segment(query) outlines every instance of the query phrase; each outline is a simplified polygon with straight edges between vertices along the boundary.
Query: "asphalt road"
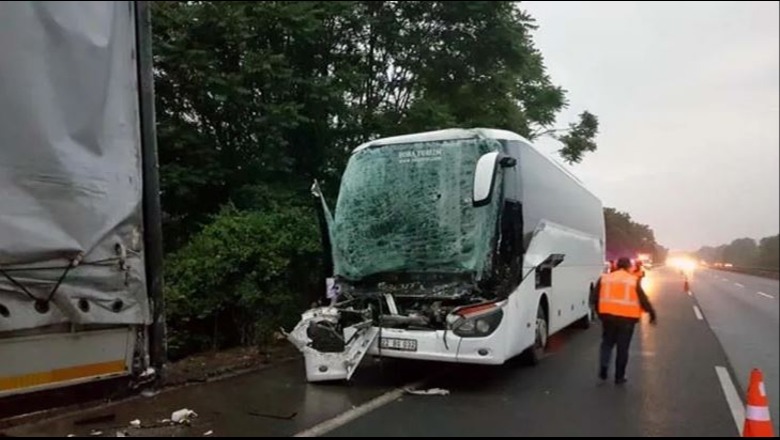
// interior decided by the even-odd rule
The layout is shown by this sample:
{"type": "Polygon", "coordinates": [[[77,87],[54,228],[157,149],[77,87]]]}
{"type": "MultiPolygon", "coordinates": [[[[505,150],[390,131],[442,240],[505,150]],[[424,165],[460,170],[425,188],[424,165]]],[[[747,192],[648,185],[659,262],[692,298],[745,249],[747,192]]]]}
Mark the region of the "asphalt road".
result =
{"type": "Polygon", "coordinates": [[[748,275],[714,270],[701,270],[694,274],[691,286],[694,296],[700,305],[705,318],[721,342],[736,374],[742,393],[746,393],[751,369],[760,368],[763,374],[770,404],[771,417],[775,427],[775,434],[780,433],[780,340],[780,281],[748,275]]]}
{"type": "Polygon", "coordinates": [[[329,433],[335,436],[737,436],[738,432],[716,372],[715,366],[728,367],[727,359],[717,339],[704,321],[698,319],[693,311],[694,298],[683,292],[681,278],[672,271],[660,269],[650,272],[646,283],[650,298],[658,312],[658,325],[653,327],[643,321],[634,336],[628,370],[629,383],[620,388],[609,382],[600,385],[596,378],[597,355],[600,332],[598,326],[586,331],[572,330],[559,339],[551,355],[536,367],[509,366],[501,369],[459,367],[452,369],[428,385],[451,390],[450,396],[432,397],[407,396],[329,433]]]}
{"type": "Polygon", "coordinates": [[[7,430],[7,436],[42,436],[89,435],[94,429],[109,437],[122,430],[128,436],[261,436],[292,436],[304,431],[333,436],[738,436],[738,432],[715,367],[730,368],[725,353],[706,320],[699,320],[692,310],[697,298],[683,292],[680,276],[663,268],[649,272],[646,289],[658,312],[658,326],[641,323],[634,335],[628,370],[629,382],[622,386],[596,379],[600,326],[596,324],[588,330],[569,329],[552,339],[548,356],[535,368],[512,362],[499,368],[385,360],[379,363],[370,360],[358,370],[350,384],[312,385],[305,382],[303,364],[298,361],[212,383],[199,384],[77,413],[7,430]],[[397,391],[399,387],[424,379],[424,388],[444,388],[452,393],[446,396],[410,396],[397,391]],[[193,409],[200,415],[188,426],[172,426],[159,422],[181,407],[193,409]],[[143,429],[128,429],[128,423],[138,418],[143,429]],[[97,417],[106,421],[84,424],[84,420],[97,417]]]}

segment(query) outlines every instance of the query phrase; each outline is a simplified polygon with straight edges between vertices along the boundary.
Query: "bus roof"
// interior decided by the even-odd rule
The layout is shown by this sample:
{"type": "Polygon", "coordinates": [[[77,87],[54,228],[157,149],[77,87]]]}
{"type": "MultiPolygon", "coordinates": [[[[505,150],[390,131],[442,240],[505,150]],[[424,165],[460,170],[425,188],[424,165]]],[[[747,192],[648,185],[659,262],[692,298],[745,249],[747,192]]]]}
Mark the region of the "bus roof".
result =
{"type": "Polygon", "coordinates": [[[452,128],[440,130],[403,135],[377,139],[362,144],[353,150],[353,154],[367,148],[386,145],[441,141],[459,139],[466,139],[478,137],[500,140],[521,140],[530,143],[530,141],[515,133],[505,130],[477,128],[473,129],[452,128]]]}
{"type": "Polygon", "coordinates": [[[361,144],[353,150],[353,154],[368,148],[387,145],[442,141],[458,139],[466,139],[478,137],[491,139],[511,141],[521,141],[531,146],[536,151],[577,182],[581,184],[584,183],[580,179],[556,160],[548,155],[538,150],[531,141],[518,134],[507,130],[486,128],[475,128],[471,129],[455,128],[388,137],[378,139],[361,144]]]}

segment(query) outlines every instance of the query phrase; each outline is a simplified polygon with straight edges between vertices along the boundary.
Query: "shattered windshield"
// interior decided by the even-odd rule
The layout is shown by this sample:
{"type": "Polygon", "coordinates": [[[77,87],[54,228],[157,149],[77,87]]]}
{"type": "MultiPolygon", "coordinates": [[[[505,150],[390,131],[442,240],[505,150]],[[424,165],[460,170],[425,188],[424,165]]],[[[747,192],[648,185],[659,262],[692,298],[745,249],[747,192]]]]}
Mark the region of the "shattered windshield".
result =
{"type": "Polygon", "coordinates": [[[482,154],[499,149],[499,142],[483,139],[460,139],[441,141],[390,145],[365,149],[352,155],[343,176],[332,231],[335,274],[354,281],[373,274],[406,272],[473,273],[478,279],[489,264],[490,245],[496,228],[497,196],[490,205],[476,208],[472,206],[473,175],[478,159],[482,154]]]}

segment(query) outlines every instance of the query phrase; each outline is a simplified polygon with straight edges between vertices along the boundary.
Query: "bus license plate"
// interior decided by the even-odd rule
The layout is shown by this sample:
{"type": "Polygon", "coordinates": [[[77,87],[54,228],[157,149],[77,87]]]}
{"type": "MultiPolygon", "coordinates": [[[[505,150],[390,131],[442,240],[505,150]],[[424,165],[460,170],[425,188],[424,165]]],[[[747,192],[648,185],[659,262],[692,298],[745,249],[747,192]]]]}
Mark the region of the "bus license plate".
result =
{"type": "Polygon", "coordinates": [[[417,341],[410,339],[388,338],[380,338],[380,345],[382,349],[417,352],[417,341]]]}

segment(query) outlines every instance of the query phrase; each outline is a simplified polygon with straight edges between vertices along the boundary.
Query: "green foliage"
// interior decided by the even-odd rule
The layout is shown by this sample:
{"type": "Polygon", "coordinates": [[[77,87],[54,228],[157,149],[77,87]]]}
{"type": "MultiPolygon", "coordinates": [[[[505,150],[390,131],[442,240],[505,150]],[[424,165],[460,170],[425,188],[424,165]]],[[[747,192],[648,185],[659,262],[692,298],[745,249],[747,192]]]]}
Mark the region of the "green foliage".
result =
{"type": "MultiPolygon", "coordinates": [[[[184,352],[211,344],[247,343],[262,339],[252,325],[287,319],[285,313],[307,292],[319,292],[324,271],[315,255],[320,246],[316,235],[317,217],[308,209],[312,202],[308,189],[313,179],[319,179],[328,198],[332,199],[349,152],[361,142],[381,136],[452,127],[492,127],[512,130],[528,137],[552,127],[556,116],[567,104],[564,89],[552,83],[531,37],[536,22],[514,2],[368,1],[164,2],[152,3],[153,46],[163,215],[171,330],[184,352]],[[227,328],[234,323],[241,329],[235,335],[227,328]],[[272,317],[260,319],[269,309],[272,317]]],[[[587,112],[559,138],[565,144],[560,154],[570,162],[579,162],[585,153],[596,149],[597,118],[587,112]]]]}
{"type": "Polygon", "coordinates": [[[759,252],[757,264],[760,267],[776,269],[780,269],[780,235],[776,235],[770,236],[761,239],[759,245],[759,252]]]}
{"type": "Polygon", "coordinates": [[[660,261],[664,259],[666,254],[666,249],[659,245],[656,241],[653,230],[649,226],[637,223],[633,221],[628,213],[618,211],[613,208],[604,208],[606,235],[607,258],[611,259],[615,259],[625,256],[630,258],[635,256],[638,253],[647,253],[653,255],[654,261],[660,261]]]}
{"type": "Polygon", "coordinates": [[[556,138],[563,143],[564,147],[559,150],[559,154],[569,163],[579,163],[582,159],[585,153],[595,151],[597,147],[594,140],[598,132],[598,120],[596,116],[586,111],[580,115],[580,121],[576,124],[571,124],[567,133],[556,138]]]}
{"type": "Polygon", "coordinates": [[[780,269],[780,235],[775,235],[762,238],[758,244],[753,238],[743,238],[737,239],[728,244],[715,247],[704,246],[697,251],[697,257],[710,263],[729,263],[739,267],[754,268],[772,269],[776,270],[780,269]]]}
{"type": "Polygon", "coordinates": [[[171,332],[169,344],[174,355],[204,348],[236,344],[266,344],[273,331],[283,325],[289,326],[295,323],[301,310],[311,297],[305,293],[316,290],[318,281],[317,272],[320,248],[317,227],[313,210],[299,207],[290,207],[269,212],[242,211],[229,207],[224,209],[184,247],[166,259],[166,295],[168,319],[171,332]]]}

